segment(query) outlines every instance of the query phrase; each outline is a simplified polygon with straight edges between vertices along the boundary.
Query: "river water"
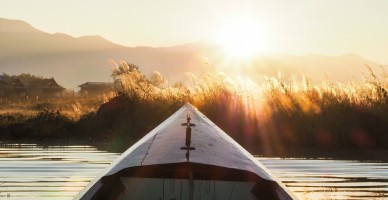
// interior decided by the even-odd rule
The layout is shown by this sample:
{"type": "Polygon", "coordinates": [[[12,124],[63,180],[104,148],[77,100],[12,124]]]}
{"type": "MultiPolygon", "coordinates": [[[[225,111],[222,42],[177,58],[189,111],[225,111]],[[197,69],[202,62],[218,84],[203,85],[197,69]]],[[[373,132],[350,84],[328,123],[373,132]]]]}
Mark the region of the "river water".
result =
{"type": "MultiPolygon", "coordinates": [[[[42,147],[32,144],[2,145],[0,147],[0,200],[7,199],[11,200],[24,199],[32,200],[37,199],[41,200],[48,199],[52,200],[71,199],[97,175],[115,159],[120,155],[99,150],[92,146],[54,146],[42,147]]],[[[373,161],[339,160],[295,159],[261,158],[257,158],[267,167],[300,199],[388,199],[388,163],[373,161]]]]}

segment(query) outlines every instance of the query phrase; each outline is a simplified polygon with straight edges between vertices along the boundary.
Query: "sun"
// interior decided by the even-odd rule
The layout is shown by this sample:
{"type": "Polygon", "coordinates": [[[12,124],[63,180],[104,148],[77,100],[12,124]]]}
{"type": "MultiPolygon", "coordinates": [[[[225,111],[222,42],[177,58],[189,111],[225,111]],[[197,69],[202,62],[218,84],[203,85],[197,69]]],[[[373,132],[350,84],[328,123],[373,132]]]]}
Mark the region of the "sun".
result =
{"type": "Polygon", "coordinates": [[[231,20],[226,23],[220,27],[218,32],[216,35],[215,41],[222,46],[224,50],[228,57],[235,58],[249,58],[265,50],[265,39],[263,30],[260,27],[258,23],[254,23],[253,21],[244,19],[246,20],[231,20]]]}

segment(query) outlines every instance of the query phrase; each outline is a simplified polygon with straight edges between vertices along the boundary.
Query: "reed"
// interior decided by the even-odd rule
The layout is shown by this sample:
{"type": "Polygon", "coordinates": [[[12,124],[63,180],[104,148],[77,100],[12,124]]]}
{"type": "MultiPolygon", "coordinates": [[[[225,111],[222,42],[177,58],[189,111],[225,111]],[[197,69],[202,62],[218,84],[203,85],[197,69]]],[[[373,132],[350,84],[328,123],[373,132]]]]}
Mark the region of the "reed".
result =
{"type": "MultiPolygon", "coordinates": [[[[369,73],[364,80],[353,81],[346,84],[330,82],[314,83],[304,75],[300,77],[285,77],[280,74],[276,77],[263,77],[253,80],[248,77],[229,76],[222,73],[210,72],[199,78],[189,73],[190,84],[169,84],[161,74],[155,71],[150,77],[144,76],[136,65],[124,62],[116,64],[112,74],[117,94],[105,98],[85,97],[52,100],[45,102],[10,102],[4,99],[0,111],[9,115],[2,114],[1,127],[11,135],[19,130],[3,124],[34,124],[29,126],[33,130],[44,118],[47,124],[56,122],[57,127],[47,129],[45,137],[50,137],[49,131],[58,132],[66,132],[61,135],[73,138],[86,138],[90,140],[115,141],[122,144],[124,149],[155,127],[186,102],[190,102],[242,145],[253,153],[276,154],[281,155],[295,149],[385,149],[388,141],[388,78],[387,74],[377,75],[367,66],[369,73]],[[24,116],[29,116],[30,122],[24,116]],[[61,124],[61,120],[67,122],[61,124]]],[[[58,137],[58,133],[51,136],[58,137]]]]}
{"type": "Polygon", "coordinates": [[[21,115],[27,117],[31,117],[43,111],[50,111],[59,112],[63,115],[75,121],[79,120],[80,117],[91,112],[95,112],[100,106],[102,104],[106,102],[116,94],[112,93],[110,94],[102,95],[98,96],[72,95],[61,96],[63,97],[41,99],[21,98],[0,98],[0,115],[21,115]]]}
{"type": "Polygon", "coordinates": [[[140,76],[141,72],[137,70],[115,76],[117,83],[123,87],[117,89],[130,99],[135,97],[136,101],[149,103],[163,102],[163,105],[182,104],[186,102],[190,102],[239,142],[252,151],[261,152],[282,152],[301,147],[313,148],[350,149],[348,148],[366,149],[385,148],[385,144],[388,140],[388,97],[387,93],[388,81],[386,73],[378,76],[367,66],[369,74],[364,80],[354,81],[347,84],[329,82],[313,83],[304,75],[299,78],[294,77],[286,78],[280,75],[276,77],[262,77],[256,80],[252,80],[247,77],[233,77],[220,73],[210,72],[201,78],[191,76],[192,84],[185,87],[175,88],[166,84],[155,85],[146,76],[140,76]],[[128,85],[128,80],[142,83],[140,87],[132,82],[128,85]],[[134,75],[137,79],[130,77],[134,75]]]}

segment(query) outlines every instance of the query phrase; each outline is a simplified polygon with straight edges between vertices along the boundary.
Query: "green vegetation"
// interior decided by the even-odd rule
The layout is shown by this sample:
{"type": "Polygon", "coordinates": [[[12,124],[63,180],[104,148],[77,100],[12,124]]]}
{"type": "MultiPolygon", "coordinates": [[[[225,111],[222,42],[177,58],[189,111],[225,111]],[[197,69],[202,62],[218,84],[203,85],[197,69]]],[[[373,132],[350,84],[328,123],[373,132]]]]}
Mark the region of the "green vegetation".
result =
{"type": "MultiPolygon", "coordinates": [[[[71,98],[73,102],[64,103],[42,102],[23,107],[27,115],[14,113],[0,115],[0,137],[9,139],[16,138],[39,138],[43,139],[62,138],[102,142],[111,141],[119,147],[125,149],[151,130],[187,102],[191,103],[251,152],[269,155],[284,155],[293,151],[322,149],[329,150],[384,150],[388,141],[388,75],[377,76],[369,69],[369,76],[365,80],[344,85],[330,82],[315,84],[304,77],[299,81],[293,77],[266,77],[253,81],[247,78],[231,77],[220,73],[210,72],[202,78],[191,77],[192,83],[189,87],[181,84],[169,85],[158,72],[149,77],[144,76],[134,64],[119,63],[113,73],[117,95],[104,103],[103,99],[93,98],[92,102],[84,99],[88,97],[71,98]],[[71,106],[67,109],[57,108],[64,105],[71,106]],[[29,114],[34,109],[39,111],[29,114]],[[78,112],[73,111],[79,106],[78,112]]],[[[2,109],[12,107],[10,102],[3,104],[2,109]]]]}

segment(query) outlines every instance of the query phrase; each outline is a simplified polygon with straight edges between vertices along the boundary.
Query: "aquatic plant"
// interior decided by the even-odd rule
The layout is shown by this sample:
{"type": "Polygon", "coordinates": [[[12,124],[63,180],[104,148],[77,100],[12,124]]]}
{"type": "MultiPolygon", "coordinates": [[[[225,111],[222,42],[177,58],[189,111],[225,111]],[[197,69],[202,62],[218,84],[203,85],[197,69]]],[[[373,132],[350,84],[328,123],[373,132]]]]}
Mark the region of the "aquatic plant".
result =
{"type": "Polygon", "coordinates": [[[313,83],[304,75],[300,78],[295,77],[285,78],[281,74],[277,77],[263,77],[254,81],[248,77],[229,76],[222,73],[210,72],[200,78],[191,75],[192,84],[179,90],[174,90],[169,86],[162,87],[153,85],[149,79],[136,69],[135,74],[123,73],[119,76],[115,76],[116,81],[126,90],[118,88],[121,93],[129,98],[137,97],[137,101],[144,102],[146,106],[151,103],[160,102],[167,105],[175,103],[189,102],[193,104],[239,142],[252,151],[269,153],[278,152],[282,153],[290,151],[294,148],[327,148],[334,149],[363,148],[367,149],[384,148],[384,143],[388,142],[388,115],[387,78],[375,75],[370,68],[367,68],[370,73],[365,80],[354,81],[346,84],[333,82],[313,83]]]}
{"type": "MultiPolygon", "coordinates": [[[[91,140],[120,141],[125,148],[141,137],[161,122],[186,102],[190,102],[242,145],[253,153],[278,154],[283,154],[291,152],[295,149],[384,149],[388,139],[388,99],[387,94],[388,78],[385,74],[378,76],[368,67],[369,75],[363,80],[353,81],[346,84],[328,81],[320,83],[312,83],[305,74],[300,77],[285,77],[280,74],[276,77],[263,77],[253,80],[248,77],[232,76],[212,71],[200,77],[189,74],[190,84],[170,84],[160,73],[155,72],[149,77],[145,76],[136,65],[125,62],[115,64],[112,75],[117,93],[108,98],[84,97],[75,97],[44,102],[38,102],[29,101],[16,103],[5,99],[0,100],[6,103],[1,106],[0,110],[13,109],[21,111],[23,116],[39,116],[39,112],[45,109],[54,111],[58,110],[60,114],[73,121],[75,125],[65,135],[91,140]]],[[[6,124],[16,123],[20,119],[22,124],[27,121],[21,117],[15,117],[9,120],[3,118],[1,128],[8,130],[6,124]]]]}

